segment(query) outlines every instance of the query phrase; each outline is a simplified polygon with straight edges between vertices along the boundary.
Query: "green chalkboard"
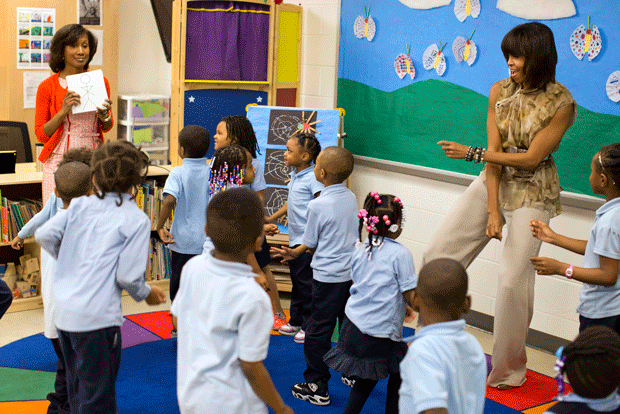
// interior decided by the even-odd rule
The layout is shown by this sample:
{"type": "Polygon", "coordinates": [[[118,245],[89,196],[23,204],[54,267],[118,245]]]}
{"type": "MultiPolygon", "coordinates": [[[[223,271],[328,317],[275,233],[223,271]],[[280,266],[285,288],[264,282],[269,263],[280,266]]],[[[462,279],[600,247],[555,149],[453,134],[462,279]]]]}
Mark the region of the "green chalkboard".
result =
{"type": "MultiPolygon", "coordinates": [[[[486,147],[486,120],[489,98],[474,91],[445,81],[429,80],[418,82],[393,92],[384,92],[354,81],[340,78],[338,82],[338,106],[346,110],[345,122],[347,137],[345,145],[353,154],[474,175],[481,173],[482,165],[447,158],[436,143],[441,140],[450,140],[469,145],[486,147]]],[[[576,121],[564,136],[559,149],[553,156],[557,165],[561,184],[565,191],[593,195],[589,184],[590,164],[592,157],[603,145],[620,141],[620,116],[595,113],[578,106],[576,121]]]]}

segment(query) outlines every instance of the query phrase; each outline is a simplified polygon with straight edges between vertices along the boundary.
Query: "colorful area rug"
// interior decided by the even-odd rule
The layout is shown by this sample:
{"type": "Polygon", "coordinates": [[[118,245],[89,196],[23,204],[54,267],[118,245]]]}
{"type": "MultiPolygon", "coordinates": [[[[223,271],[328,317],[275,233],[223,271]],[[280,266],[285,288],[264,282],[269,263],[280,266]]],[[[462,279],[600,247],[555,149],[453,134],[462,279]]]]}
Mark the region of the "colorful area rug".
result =
{"type": "MultiPolygon", "coordinates": [[[[167,312],[154,312],[127,316],[122,327],[123,352],[117,387],[118,414],[151,413],[179,413],[176,396],[176,339],[170,339],[171,323],[167,312]]],[[[45,400],[47,393],[53,389],[57,359],[50,342],[42,333],[19,340],[0,348],[0,414],[32,414],[45,413],[48,404],[45,400]]],[[[333,375],[329,385],[331,404],[325,407],[317,407],[295,399],[290,392],[291,385],[304,379],[302,375],[305,365],[303,345],[297,344],[290,337],[273,335],[265,364],[283,398],[296,412],[330,414],[343,412],[350,388],[342,384],[338,372],[333,375]]],[[[526,383],[518,389],[503,391],[488,388],[485,414],[504,414],[517,413],[540,414],[553,404],[553,398],[556,394],[556,385],[554,379],[528,370],[526,383]]],[[[380,382],[365,405],[364,412],[371,413],[383,412],[387,380],[380,382]]],[[[405,336],[413,334],[413,330],[406,328],[405,336]]]]}

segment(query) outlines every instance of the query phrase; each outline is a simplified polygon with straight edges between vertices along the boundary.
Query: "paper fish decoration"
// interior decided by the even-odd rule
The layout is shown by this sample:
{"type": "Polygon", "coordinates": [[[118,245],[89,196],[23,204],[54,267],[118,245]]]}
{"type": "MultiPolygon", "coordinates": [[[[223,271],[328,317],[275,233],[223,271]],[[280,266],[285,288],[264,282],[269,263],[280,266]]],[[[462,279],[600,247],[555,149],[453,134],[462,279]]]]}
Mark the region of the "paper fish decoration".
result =
{"type": "Polygon", "coordinates": [[[458,20],[462,22],[470,15],[474,18],[478,17],[480,13],[480,8],[481,8],[479,0],[455,0],[454,12],[458,20]]]}
{"type": "Polygon", "coordinates": [[[415,68],[412,60],[409,53],[410,49],[410,45],[407,45],[407,52],[398,54],[395,59],[394,64],[395,70],[400,79],[404,78],[406,74],[410,75],[411,79],[414,79],[415,75],[415,68]]]}
{"type": "Polygon", "coordinates": [[[620,102],[620,71],[614,71],[609,77],[606,84],[606,88],[607,94],[610,100],[614,102],[620,102]]]}
{"type": "Polygon", "coordinates": [[[475,44],[471,39],[475,31],[475,29],[470,38],[466,40],[463,36],[457,36],[453,43],[452,48],[455,58],[457,62],[466,61],[469,66],[473,64],[477,56],[477,48],[475,44]]]}
{"type": "Polygon", "coordinates": [[[570,44],[573,54],[581,61],[586,53],[588,56],[588,60],[592,61],[600,52],[602,45],[600,33],[598,27],[594,25],[590,26],[590,17],[588,17],[588,28],[586,29],[583,24],[576,28],[570,38],[570,44]]]}
{"type": "Polygon", "coordinates": [[[360,15],[356,19],[354,23],[354,33],[356,37],[361,39],[365,37],[370,41],[372,41],[374,37],[376,32],[376,28],[375,23],[370,14],[370,6],[367,10],[364,6],[364,17],[360,15]]]}
{"type": "Polygon", "coordinates": [[[423,55],[423,64],[424,68],[428,70],[435,69],[438,75],[442,76],[445,71],[446,67],[446,62],[444,53],[442,51],[445,46],[445,42],[439,49],[436,44],[432,44],[428,46],[423,55]]]}

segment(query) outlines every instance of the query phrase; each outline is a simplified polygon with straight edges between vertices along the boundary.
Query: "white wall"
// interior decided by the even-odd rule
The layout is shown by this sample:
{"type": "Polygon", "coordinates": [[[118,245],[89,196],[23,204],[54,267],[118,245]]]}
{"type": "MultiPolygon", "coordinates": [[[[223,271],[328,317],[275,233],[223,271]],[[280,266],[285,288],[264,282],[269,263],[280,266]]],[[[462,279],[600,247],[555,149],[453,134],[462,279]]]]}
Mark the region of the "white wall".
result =
{"type": "MultiPolygon", "coordinates": [[[[404,231],[399,240],[411,250],[418,269],[424,249],[459,195],[465,190],[464,186],[357,165],[352,176],[351,187],[361,203],[369,191],[390,192],[402,198],[406,207],[407,221],[404,231]]],[[[302,0],[298,2],[303,6],[301,107],[333,109],[336,103],[340,8],[340,0],[302,0]]],[[[121,3],[119,29],[119,91],[126,92],[136,91],[170,94],[170,66],[165,60],[149,0],[129,0],[121,3]]],[[[566,339],[573,339],[578,329],[578,319],[575,309],[579,300],[580,283],[557,276],[537,276],[534,315],[531,328],[566,339]]],[[[470,276],[470,292],[473,298],[473,309],[493,316],[501,244],[493,240],[468,269],[470,276]]],[[[594,217],[593,210],[565,207],[565,213],[551,220],[551,227],[558,232],[587,240],[594,217]]],[[[540,254],[578,265],[582,264],[581,257],[544,244],[540,254]]]]}
{"type": "Polygon", "coordinates": [[[166,60],[150,0],[122,0],[119,5],[119,34],[118,38],[119,44],[118,87],[119,94],[147,93],[169,95],[171,90],[171,65],[166,60]]]}

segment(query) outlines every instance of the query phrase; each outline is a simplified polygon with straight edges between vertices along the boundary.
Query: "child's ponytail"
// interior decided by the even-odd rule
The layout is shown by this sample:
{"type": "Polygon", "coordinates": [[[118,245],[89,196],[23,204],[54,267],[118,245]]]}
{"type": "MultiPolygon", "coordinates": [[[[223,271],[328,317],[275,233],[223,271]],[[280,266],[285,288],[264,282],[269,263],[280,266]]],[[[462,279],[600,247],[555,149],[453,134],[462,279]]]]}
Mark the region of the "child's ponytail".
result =
{"type": "Polygon", "coordinates": [[[380,248],[383,242],[383,239],[391,233],[395,233],[400,230],[398,223],[404,223],[404,214],[402,201],[399,198],[392,195],[381,195],[375,192],[371,192],[366,198],[364,203],[364,207],[358,214],[359,222],[358,231],[360,244],[363,240],[362,235],[363,230],[368,231],[368,243],[367,250],[369,253],[369,258],[372,253],[373,247],[380,248]]]}
{"type": "Polygon", "coordinates": [[[118,206],[122,204],[122,193],[132,193],[132,200],[136,195],[138,191],[135,191],[146,175],[148,171],[148,157],[130,142],[121,140],[105,143],[95,150],[92,157],[91,166],[94,181],[98,191],[96,193],[97,197],[103,199],[107,193],[117,193],[119,197],[118,206]]]}

